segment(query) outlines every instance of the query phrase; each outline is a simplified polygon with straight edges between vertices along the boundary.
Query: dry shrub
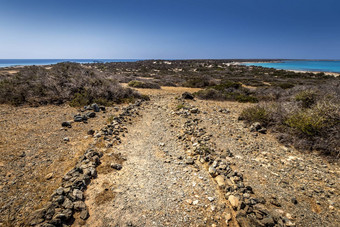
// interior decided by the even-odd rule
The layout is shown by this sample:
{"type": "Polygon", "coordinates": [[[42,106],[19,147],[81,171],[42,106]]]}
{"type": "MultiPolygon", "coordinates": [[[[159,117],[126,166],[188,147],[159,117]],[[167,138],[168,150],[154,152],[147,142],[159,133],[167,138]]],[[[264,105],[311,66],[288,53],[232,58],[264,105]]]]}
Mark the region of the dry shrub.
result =
{"type": "MultiPolygon", "coordinates": [[[[326,155],[330,155],[334,157],[339,157],[340,153],[340,104],[339,99],[333,96],[333,97],[319,98],[315,102],[315,104],[308,108],[295,99],[291,99],[291,102],[282,102],[262,103],[255,106],[244,109],[240,116],[240,120],[244,120],[249,123],[259,122],[268,127],[277,134],[278,139],[283,143],[291,144],[300,149],[307,150],[317,150],[326,155]]],[[[296,95],[292,95],[294,98],[296,95]]]]}
{"type": "Polygon", "coordinates": [[[202,88],[215,85],[215,83],[212,79],[211,77],[205,76],[201,76],[199,77],[195,76],[197,77],[187,79],[186,81],[182,83],[182,86],[185,87],[198,88],[202,88]]]}
{"type": "Polygon", "coordinates": [[[194,95],[201,99],[210,100],[226,100],[242,102],[249,102],[254,103],[258,102],[257,98],[251,95],[250,90],[245,88],[243,88],[241,84],[237,82],[227,81],[225,81],[219,84],[194,93],[194,95]]]}
{"type": "Polygon", "coordinates": [[[159,89],[161,88],[160,85],[157,84],[152,82],[144,82],[136,80],[135,80],[128,82],[128,86],[135,88],[144,88],[155,89],[159,89]]]}
{"type": "Polygon", "coordinates": [[[257,105],[257,106],[249,107],[244,109],[241,113],[239,118],[240,120],[244,120],[250,123],[259,122],[263,125],[266,126],[267,126],[271,119],[271,114],[264,105],[257,105]]]}
{"type": "Polygon", "coordinates": [[[61,63],[53,65],[51,69],[47,69],[41,66],[33,66],[25,67],[16,74],[11,77],[4,79],[0,81],[0,103],[10,103],[15,105],[28,104],[36,105],[47,104],[61,104],[70,101],[73,106],[81,106],[96,102],[104,105],[113,102],[119,102],[125,98],[134,97],[139,97],[140,95],[134,91],[128,88],[123,88],[117,81],[106,78],[105,75],[95,70],[82,67],[79,63],[61,63]]]}

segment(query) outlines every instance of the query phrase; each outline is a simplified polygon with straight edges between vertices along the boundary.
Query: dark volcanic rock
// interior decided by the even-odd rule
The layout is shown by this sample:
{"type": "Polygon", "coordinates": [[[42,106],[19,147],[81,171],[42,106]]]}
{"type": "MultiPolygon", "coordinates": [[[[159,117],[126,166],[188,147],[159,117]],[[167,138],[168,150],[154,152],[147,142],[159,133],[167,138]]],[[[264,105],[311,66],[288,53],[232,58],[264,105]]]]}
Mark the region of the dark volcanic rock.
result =
{"type": "Polygon", "coordinates": [[[67,127],[71,128],[72,127],[70,122],[66,121],[64,122],[62,122],[62,127],[67,127]]]}
{"type": "Polygon", "coordinates": [[[185,99],[190,99],[190,100],[194,99],[194,97],[191,93],[187,92],[185,92],[182,94],[182,98],[185,99]]]}

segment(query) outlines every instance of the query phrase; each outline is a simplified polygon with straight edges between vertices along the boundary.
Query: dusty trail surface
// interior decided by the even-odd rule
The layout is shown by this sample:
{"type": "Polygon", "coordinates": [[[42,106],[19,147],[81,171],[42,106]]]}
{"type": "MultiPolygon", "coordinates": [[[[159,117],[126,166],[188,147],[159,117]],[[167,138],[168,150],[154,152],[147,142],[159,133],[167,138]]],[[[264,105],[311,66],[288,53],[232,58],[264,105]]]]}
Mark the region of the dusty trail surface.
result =
{"type": "Polygon", "coordinates": [[[86,222],[86,226],[205,226],[218,222],[222,223],[225,215],[230,212],[225,207],[225,201],[216,188],[214,183],[207,172],[188,164],[182,145],[176,138],[176,132],[170,125],[169,120],[171,108],[169,104],[170,97],[159,97],[151,103],[145,104],[142,118],[136,122],[120,146],[114,149],[114,153],[119,153],[128,160],[123,163],[122,170],[104,174],[99,174],[97,179],[89,187],[86,194],[87,202],[90,212],[90,217],[86,222]],[[97,206],[95,197],[105,189],[114,194],[115,198],[97,206]]]}
{"type": "MultiPolygon", "coordinates": [[[[86,200],[90,213],[90,218],[86,221],[85,226],[214,226],[237,225],[234,217],[241,213],[240,207],[232,209],[225,190],[218,188],[216,181],[209,175],[207,166],[190,153],[191,145],[178,139],[178,135],[183,135],[183,125],[189,119],[198,119],[201,125],[206,131],[210,141],[215,149],[231,152],[234,156],[226,158],[233,170],[242,173],[245,184],[253,188],[257,202],[256,209],[270,210],[269,219],[267,226],[272,226],[272,220],[285,226],[339,226],[339,212],[339,164],[331,163],[316,154],[304,154],[292,148],[285,147],[279,143],[269,134],[261,134],[252,132],[237,119],[241,111],[248,105],[230,102],[200,101],[184,101],[175,99],[184,91],[179,89],[163,89],[161,90],[141,90],[152,97],[151,101],[143,105],[141,112],[142,117],[129,126],[129,132],[123,140],[121,145],[114,147],[110,153],[123,157],[122,171],[99,171],[98,178],[92,182],[86,193],[86,200]],[[198,108],[201,113],[183,117],[175,113],[178,106],[183,104],[198,108]],[[195,163],[188,164],[191,157],[195,163]]],[[[104,165],[109,165],[112,159],[104,157],[104,165]]],[[[242,192],[240,197],[247,196],[247,192],[242,192]]]]}
{"type": "MultiPolygon", "coordinates": [[[[3,157],[0,163],[0,193],[0,226],[19,226],[30,211],[38,208],[48,201],[50,194],[59,187],[62,177],[76,165],[77,161],[89,147],[103,154],[100,158],[100,165],[96,167],[97,173],[83,189],[84,195],[77,203],[85,203],[84,207],[71,210],[72,220],[65,224],[75,226],[253,226],[340,226],[340,170],[338,161],[332,162],[312,152],[304,153],[278,143],[271,133],[263,134],[251,131],[238,117],[243,109],[252,104],[195,100],[184,100],[179,97],[186,91],[194,93],[197,89],[175,87],[162,87],[162,89],[140,89],[141,93],[149,95],[152,99],[135,108],[132,115],[127,115],[118,128],[122,130],[110,137],[101,130],[107,128],[108,120],[119,115],[127,105],[108,108],[105,113],[100,113],[87,124],[76,123],[69,129],[60,129],[60,123],[73,115],[75,109],[64,107],[45,107],[22,109],[7,109],[1,113],[0,125],[2,125],[0,147],[3,157]],[[89,212],[89,216],[80,216],[80,210],[89,212]],[[94,136],[86,135],[89,129],[95,130],[94,136]],[[70,142],[62,141],[65,136],[70,137],[70,142]],[[111,139],[119,134],[119,142],[111,139]],[[45,176],[53,172],[52,178],[45,176]],[[30,137],[26,138],[26,133],[30,133],[30,137]]],[[[71,208],[77,204],[73,197],[71,208]]]]}

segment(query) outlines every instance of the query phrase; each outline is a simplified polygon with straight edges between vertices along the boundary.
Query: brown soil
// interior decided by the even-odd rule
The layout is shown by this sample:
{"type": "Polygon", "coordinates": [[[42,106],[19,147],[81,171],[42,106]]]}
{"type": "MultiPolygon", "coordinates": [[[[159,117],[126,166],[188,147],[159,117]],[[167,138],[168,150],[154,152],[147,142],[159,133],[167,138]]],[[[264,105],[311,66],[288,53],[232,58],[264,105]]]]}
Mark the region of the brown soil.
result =
{"type": "MultiPolygon", "coordinates": [[[[138,89],[141,93],[150,95],[152,100],[142,105],[139,118],[133,120],[128,127],[128,132],[122,139],[122,144],[107,148],[101,147],[104,155],[98,168],[98,177],[92,181],[85,193],[85,202],[89,208],[90,218],[86,221],[80,221],[77,216],[73,226],[218,226],[238,226],[234,219],[235,214],[214,181],[209,175],[205,166],[196,162],[194,165],[187,164],[188,151],[183,142],[177,139],[181,133],[186,119],[175,114],[176,108],[183,101],[176,99],[185,91],[194,92],[200,89],[165,87],[161,89],[138,89]],[[110,166],[112,162],[122,164],[122,170],[113,170],[110,166]]],[[[242,109],[252,104],[195,100],[184,102],[197,108],[202,112],[193,116],[198,119],[209,135],[212,143],[221,150],[230,150],[234,156],[228,159],[234,170],[243,173],[245,184],[252,187],[257,197],[264,197],[267,207],[280,213],[297,226],[337,226],[340,221],[340,184],[340,168],[337,162],[331,163],[314,153],[305,153],[279,144],[273,135],[253,132],[237,119],[242,109]],[[228,109],[230,113],[218,112],[220,108],[228,109]]],[[[0,146],[1,156],[0,169],[1,173],[0,202],[2,224],[6,225],[10,223],[17,225],[34,209],[38,208],[60,184],[61,178],[75,163],[78,157],[86,149],[92,138],[85,138],[88,129],[99,129],[105,125],[107,117],[115,113],[111,109],[105,114],[90,120],[88,124],[76,123],[68,131],[60,130],[62,121],[72,119],[73,114],[77,113],[76,109],[65,106],[59,107],[50,106],[35,108],[22,107],[18,108],[2,105],[0,120],[0,146]],[[69,143],[62,142],[65,136],[71,138],[69,143]],[[48,173],[54,174],[50,180],[45,180],[48,173]]]]}
{"type": "Polygon", "coordinates": [[[60,186],[62,176],[74,166],[79,156],[83,154],[91,140],[87,135],[87,131],[91,129],[98,130],[106,121],[107,117],[114,113],[113,110],[108,110],[106,114],[99,113],[97,117],[89,120],[88,124],[80,123],[73,123],[72,128],[64,130],[61,126],[62,121],[72,120],[74,114],[78,113],[77,109],[66,106],[45,106],[36,108],[32,107],[14,107],[7,105],[1,105],[0,118],[0,150],[1,154],[0,165],[0,220],[7,224],[13,224],[16,226],[24,223],[27,216],[35,209],[39,208],[47,201],[54,190],[60,186]],[[67,143],[62,140],[67,136],[71,141],[67,143]]]}

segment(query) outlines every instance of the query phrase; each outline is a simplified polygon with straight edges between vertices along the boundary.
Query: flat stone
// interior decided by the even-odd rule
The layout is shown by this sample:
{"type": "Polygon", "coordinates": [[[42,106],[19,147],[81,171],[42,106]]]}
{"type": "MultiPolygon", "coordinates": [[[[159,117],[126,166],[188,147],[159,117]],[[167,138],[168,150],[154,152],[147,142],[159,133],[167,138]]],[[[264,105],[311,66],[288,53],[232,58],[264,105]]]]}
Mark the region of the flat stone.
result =
{"type": "Polygon", "coordinates": [[[86,209],[86,204],[82,201],[78,201],[74,202],[74,208],[76,211],[80,211],[86,209]]]}
{"type": "Polygon", "coordinates": [[[212,166],[210,166],[208,172],[209,170],[209,174],[214,177],[218,174],[217,173],[216,169],[212,166]]]}
{"type": "Polygon", "coordinates": [[[66,122],[62,122],[61,126],[62,124],[62,127],[66,127],[71,128],[72,127],[70,122],[68,121],[64,121],[66,122]]]}
{"type": "Polygon", "coordinates": [[[230,195],[228,198],[229,201],[233,208],[236,209],[239,205],[239,198],[233,195],[230,195]]]}
{"type": "Polygon", "coordinates": [[[73,193],[73,195],[76,199],[83,200],[84,197],[83,192],[78,189],[74,189],[72,195],[73,193]]]}
{"type": "Polygon", "coordinates": [[[211,202],[215,200],[215,198],[213,197],[208,197],[208,200],[211,202]]]}
{"type": "Polygon", "coordinates": [[[64,188],[63,187],[59,187],[56,191],[57,194],[59,195],[63,195],[64,191],[64,188]]]}
{"type": "Polygon", "coordinates": [[[217,183],[220,188],[224,188],[225,186],[225,181],[223,176],[221,175],[217,175],[215,179],[217,183]]]}
{"type": "Polygon", "coordinates": [[[111,168],[118,170],[121,170],[122,169],[122,165],[121,164],[117,164],[111,163],[111,168]]]}
{"type": "Polygon", "coordinates": [[[189,165],[193,165],[194,164],[194,160],[191,158],[187,158],[186,160],[186,164],[189,165]]]}
{"type": "Polygon", "coordinates": [[[89,216],[88,210],[86,209],[82,210],[80,213],[80,217],[81,219],[86,220],[89,216]]]}
{"type": "Polygon", "coordinates": [[[48,180],[52,179],[53,175],[53,173],[50,173],[46,175],[45,178],[47,180],[48,180]]]}
{"type": "Polygon", "coordinates": [[[71,200],[67,198],[65,198],[64,203],[63,202],[62,206],[67,209],[72,209],[73,208],[73,204],[71,200]]]}

